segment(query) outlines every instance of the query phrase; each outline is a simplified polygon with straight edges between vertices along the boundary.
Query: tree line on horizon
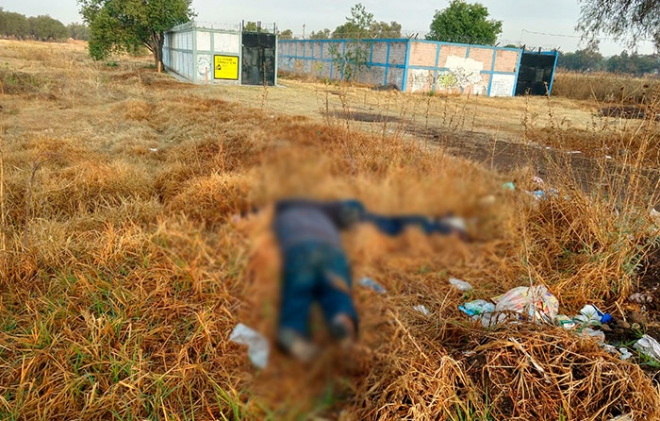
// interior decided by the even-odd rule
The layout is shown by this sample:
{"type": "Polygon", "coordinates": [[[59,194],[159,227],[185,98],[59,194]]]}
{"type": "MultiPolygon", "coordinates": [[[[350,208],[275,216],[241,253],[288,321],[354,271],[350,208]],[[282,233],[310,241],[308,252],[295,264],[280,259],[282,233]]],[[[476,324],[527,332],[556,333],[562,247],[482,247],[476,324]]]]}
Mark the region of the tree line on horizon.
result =
{"type": "Polygon", "coordinates": [[[630,74],[635,76],[654,75],[658,74],[660,67],[660,56],[657,54],[639,54],[636,52],[628,52],[626,49],[619,54],[608,57],[602,56],[597,45],[572,52],[559,52],[557,67],[571,71],[588,73],[589,72],[604,72],[630,74]]]}
{"type": "Polygon", "coordinates": [[[89,29],[86,25],[78,23],[72,23],[65,26],[62,22],[47,15],[32,16],[28,17],[19,13],[6,11],[0,6],[0,37],[9,39],[47,41],[65,41],[70,38],[78,40],[89,40],[89,29]]]}

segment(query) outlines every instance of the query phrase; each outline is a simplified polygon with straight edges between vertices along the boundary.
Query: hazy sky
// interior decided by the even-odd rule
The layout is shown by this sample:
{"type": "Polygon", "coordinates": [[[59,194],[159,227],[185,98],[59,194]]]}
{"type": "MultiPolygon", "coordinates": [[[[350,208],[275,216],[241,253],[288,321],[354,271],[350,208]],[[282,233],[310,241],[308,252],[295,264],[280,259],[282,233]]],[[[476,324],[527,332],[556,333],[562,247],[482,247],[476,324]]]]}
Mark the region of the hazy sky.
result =
{"type": "MultiPolygon", "coordinates": [[[[325,28],[333,29],[344,22],[352,6],[360,0],[334,0],[321,2],[308,0],[282,0],[278,1],[256,0],[245,1],[193,0],[193,7],[198,14],[197,21],[224,23],[237,23],[243,20],[259,21],[271,24],[276,22],[280,30],[291,28],[295,34],[301,34],[305,23],[306,33],[325,28]]],[[[535,0],[478,0],[488,8],[492,17],[503,21],[503,32],[499,38],[502,44],[523,42],[529,46],[549,48],[559,47],[564,51],[571,51],[579,47],[579,35],[573,31],[579,17],[580,8],[577,0],[558,0],[543,2],[535,0]],[[532,32],[546,33],[541,35],[532,32]]],[[[362,0],[368,11],[374,14],[375,19],[389,22],[395,20],[402,24],[405,32],[427,32],[434,12],[447,6],[448,0],[433,1],[425,0],[408,1],[374,0],[362,0]]],[[[47,14],[66,23],[80,21],[76,0],[0,0],[0,8],[29,15],[47,14]]],[[[609,40],[601,40],[601,52],[605,55],[618,54],[624,47],[609,40]]],[[[642,53],[653,52],[649,44],[641,44],[638,49],[642,53]]]]}

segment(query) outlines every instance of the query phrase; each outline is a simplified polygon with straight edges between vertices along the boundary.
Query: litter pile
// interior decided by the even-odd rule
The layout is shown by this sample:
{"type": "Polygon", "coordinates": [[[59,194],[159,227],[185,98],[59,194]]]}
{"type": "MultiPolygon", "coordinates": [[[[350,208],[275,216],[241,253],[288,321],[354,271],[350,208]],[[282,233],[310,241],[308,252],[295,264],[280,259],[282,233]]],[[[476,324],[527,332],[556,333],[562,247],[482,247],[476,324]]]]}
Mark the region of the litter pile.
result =
{"type": "MultiPolygon", "coordinates": [[[[473,300],[460,305],[459,309],[475,323],[461,323],[452,317],[450,308],[436,308],[432,314],[445,323],[418,324],[404,318],[385,349],[380,349],[369,375],[358,394],[366,402],[376,403],[367,410],[357,411],[361,419],[447,419],[628,420],[655,419],[659,414],[660,400],[651,380],[638,365],[630,363],[636,350],[639,358],[660,358],[660,348],[653,338],[645,336],[635,344],[633,351],[624,346],[616,347],[605,343],[602,327],[616,323],[612,317],[592,305],[585,306],[577,315],[570,317],[559,314],[559,301],[542,284],[529,287],[517,287],[491,300],[473,300]]],[[[453,278],[449,282],[457,292],[467,296],[476,293],[469,283],[453,278]]]]}
{"type": "MultiPolygon", "coordinates": [[[[622,360],[629,360],[633,355],[628,348],[619,343],[614,345],[606,343],[606,333],[625,326],[630,328],[626,321],[616,320],[609,314],[603,312],[594,305],[584,305],[579,314],[569,317],[558,313],[559,305],[557,298],[548,291],[543,285],[530,287],[517,287],[500,296],[493,298],[494,303],[481,299],[464,303],[457,308],[487,328],[507,323],[516,324],[530,322],[551,324],[573,332],[583,338],[591,339],[609,353],[617,356],[622,360]]],[[[649,335],[645,335],[632,346],[640,353],[660,362],[660,344],[649,335]]]]}

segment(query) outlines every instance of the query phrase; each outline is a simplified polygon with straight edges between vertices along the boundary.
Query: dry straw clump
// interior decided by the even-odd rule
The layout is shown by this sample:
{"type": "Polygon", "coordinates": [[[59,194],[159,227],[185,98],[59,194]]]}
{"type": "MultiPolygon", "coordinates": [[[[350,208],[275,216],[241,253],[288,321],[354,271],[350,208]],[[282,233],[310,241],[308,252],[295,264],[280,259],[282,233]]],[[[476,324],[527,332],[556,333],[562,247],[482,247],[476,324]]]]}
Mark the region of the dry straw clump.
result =
{"type": "Polygon", "coordinates": [[[629,75],[601,72],[589,73],[560,71],[556,73],[552,94],[578,100],[595,100],[599,102],[620,103],[643,103],[651,99],[658,86],[657,80],[653,78],[642,78],[629,75]]]}
{"type": "MultiPolygon", "coordinates": [[[[649,238],[648,224],[639,225],[636,210],[646,206],[645,183],[626,182],[640,193],[627,192],[616,217],[605,197],[582,194],[576,180],[555,176],[560,195],[538,205],[520,189],[530,189],[529,172],[497,173],[404,135],[405,131],[360,131],[343,121],[320,121],[272,114],[213,97],[219,91],[180,85],[151,73],[138,61],[121,62],[118,70],[89,62],[83,50],[66,50],[67,60],[79,65],[61,68],[64,77],[44,90],[73,86],[76,79],[91,89],[68,89],[52,101],[34,101],[28,92],[7,93],[1,100],[8,110],[31,110],[0,116],[4,131],[1,144],[0,341],[0,419],[78,420],[301,419],[319,417],[338,419],[537,419],[604,420],[625,413],[657,420],[660,404],[656,385],[634,364],[615,360],[591,342],[552,328],[524,324],[488,330],[472,325],[455,306],[471,298],[488,298],[532,281],[545,283],[571,311],[594,299],[613,313],[633,286],[635,272],[625,268],[647,250],[627,238],[649,238]],[[363,332],[359,348],[348,357],[331,347],[313,367],[303,367],[274,351],[268,369],[258,372],[250,365],[244,348],[227,341],[232,328],[241,321],[273,337],[276,319],[278,253],[269,230],[269,203],[290,194],[330,199],[356,196],[378,212],[443,214],[450,210],[467,216],[475,242],[465,244],[454,238],[426,238],[415,230],[390,240],[366,226],[345,235],[356,278],[367,274],[389,291],[383,297],[359,287],[354,290],[363,332]],[[474,284],[476,290],[465,295],[452,289],[446,279],[454,275],[474,284]],[[255,205],[267,211],[237,223],[230,217],[255,205]],[[521,180],[515,193],[501,189],[503,181],[521,180]],[[421,303],[431,311],[428,317],[412,309],[421,303]]],[[[26,55],[29,44],[16,43],[18,50],[0,50],[14,66],[30,66],[37,77],[49,80],[50,54],[26,55]]],[[[313,319],[318,340],[326,340],[321,321],[313,319]]]]}

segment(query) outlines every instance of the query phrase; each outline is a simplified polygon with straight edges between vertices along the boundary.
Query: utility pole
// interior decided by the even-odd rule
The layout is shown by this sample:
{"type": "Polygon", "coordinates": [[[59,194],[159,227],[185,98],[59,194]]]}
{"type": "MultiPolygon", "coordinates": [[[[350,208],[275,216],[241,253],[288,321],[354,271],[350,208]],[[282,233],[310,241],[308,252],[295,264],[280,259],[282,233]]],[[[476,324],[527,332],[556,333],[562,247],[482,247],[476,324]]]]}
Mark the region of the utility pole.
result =
{"type": "Polygon", "coordinates": [[[305,39],[305,30],[306,26],[304,23],[302,29],[302,39],[305,39]]]}

